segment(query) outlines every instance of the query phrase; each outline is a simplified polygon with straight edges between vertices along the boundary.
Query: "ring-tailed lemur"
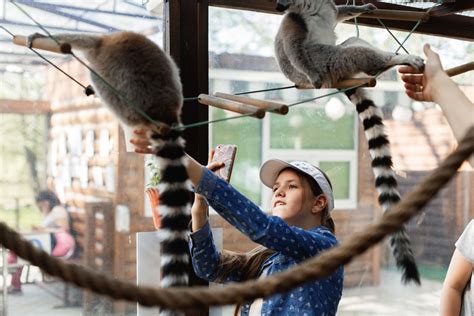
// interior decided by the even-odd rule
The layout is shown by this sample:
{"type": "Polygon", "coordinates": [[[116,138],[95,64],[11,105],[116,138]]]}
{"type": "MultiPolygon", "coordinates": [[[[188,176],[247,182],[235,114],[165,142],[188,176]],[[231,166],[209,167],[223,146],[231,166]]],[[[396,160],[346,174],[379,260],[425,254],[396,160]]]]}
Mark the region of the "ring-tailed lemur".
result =
{"type": "MultiPolygon", "coordinates": [[[[170,57],[155,44],[144,36],[133,32],[121,32],[108,35],[57,34],[53,37],[61,43],[69,43],[72,49],[83,52],[91,67],[112,86],[121,93],[120,97],[102,80],[91,72],[94,89],[116,116],[125,124],[130,126],[139,125],[154,126],[144,117],[143,112],[152,119],[170,126],[180,124],[180,117],[183,100],[178,68],[170,57]],[[139,111],[134,107],[139,107],[139,111]],[[125,97],[126,101],[121,96],[125,97]]],[[[190,218],[190,187],[185,164],[184,141],[177,132],[171,132],[164,135],[153,134],[154,143],[162,177],[159,185],[161,226],[159,233],[162,248],[161,261],[162,276],[161,287],[184,286],[188,284],[187,266],[189,261],[188,248],[188,225],[190,218]]],[[[43,35],[35,34],[29,37],[30,42],[43,35]]]]}
{"type": "MultiPolygon", "coordinates": [[[[337,23],[377,9],[374,5],[370,4],[359,6],[336,6],[332,0],[277,0],[277,10],[285,13],[275,40],[275,52],[279,66],[286,77],[296,84],[311,84],[315,87],[329,86],[342,79],[350,78],[361,72],[371,75],[375,75],[395,65],[406,64],[410,65],[417,69],[422,69],[424,65],[422,58],[411,55],[398,55],[380,50],[373,47],[368,43],[358,38],[351,38],[336,46],[336,37],[334,29],[337,23]]],[[[375,184],[379,194],[379,201],[384,211],[388,211],[392,206],[400,200],[397,181],[392,168],[392,162],[388,140],[385,134],[381,111],[376,107],[372,101],[363,95],[361,89],[354,89],[345,93],[356,106],[368,140],[370,153],[372,157],[372,166],[375,176],[375,184]]],[[[413,281],[420,283],[419,274],[406,230],[403,229],[391,236],[390,244],[398,267],[403,269],[403,282],[413,281]]]]}

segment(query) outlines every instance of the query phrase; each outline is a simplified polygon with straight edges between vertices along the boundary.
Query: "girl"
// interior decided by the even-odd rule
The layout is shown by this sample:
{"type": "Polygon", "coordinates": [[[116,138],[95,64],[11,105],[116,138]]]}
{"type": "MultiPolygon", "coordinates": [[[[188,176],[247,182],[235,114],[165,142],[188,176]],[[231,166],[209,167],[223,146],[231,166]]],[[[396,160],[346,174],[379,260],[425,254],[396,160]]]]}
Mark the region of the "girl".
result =
{"type": "MultiPolygon", "coordinates": [[[[188,156],[187,172],[197,194],[192,209],[192,232],[190,236],[190,248],[194,270],[198,276],[209,281],[220,282],[242,281],[274,274],[287,269],[337,244],[334,234],[334,224],[330,214],[334,206],[333,192],[329,179],[321,170],[306,162],[294,161],[290,163],[275,159],[267,161],[261,168],[260,175],[262,183],[273,190],[271,203],[273,216],[269,216],[229,184],[210,171],[222,167],[222,163],[214,162],[204,167],[188,156]],[[239,254],[226,251],[219,253],[214,244],[208,220],[208,204],[228,222],[261,246],[246,254],[239,254]]],[[[308,282],[288,292],[274,295],[263,300],[255,300],[237,308],[241,315],[335,315],[342,294],[343,282],[343,267],[341,267],[328,278],[308,282]]],[[[134,139],[130,141],[137,147],[136,152],[150,154],[149,143],[138,139],[134,139]]]]}

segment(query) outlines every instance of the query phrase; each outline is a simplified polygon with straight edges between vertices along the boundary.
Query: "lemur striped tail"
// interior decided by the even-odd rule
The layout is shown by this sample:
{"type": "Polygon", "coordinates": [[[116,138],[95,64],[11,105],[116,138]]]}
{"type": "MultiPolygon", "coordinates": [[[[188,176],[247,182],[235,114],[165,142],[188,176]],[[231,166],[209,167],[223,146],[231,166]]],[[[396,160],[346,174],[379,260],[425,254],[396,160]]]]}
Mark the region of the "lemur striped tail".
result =
{"type": "MultiPolygon", "coordinates": [[[[186,169],[186,159],[184,149],[184,141],[177,132],[172,132],[164,136],[157,134],[152,135],[152,145],[155,150],[161,173],[160,184],[157,186],[160,193],[160,200],[159,211],[161,219],[161,227],[158,232],[161,244],[161,287],[185,286],[189,283],[188,266],[189,261],[188,240],[188,226],[190,219],[190,209],[191,205],[190,194],[190,183],[186,169]]],[[[182,313],[169,310],[162,310],[160,315],[183,315],[182,313]]]]}
{"type": "MultiPolygon", "coordinates": [[[[372,100],[368,99],[361,88],[346,91],[346,94],[355,105],[364,129],[372,159],[372,167],[375,177],[375,185],[379,194],[378,200],[382,207],[384,212],[389,211],[393,205],[400,201],[400,195],[398,191],[398,184],[392,166],[392,159],[388,140],[383,122],[383,115],[381,110],[376,106],[372,100]]],[[[404,228],[390,236],[390,243],[397,267],[403,270],[402,281],[406,283],[413,281],[420,285],[420,278],[418,270],[411,247],[410,240],[405,228],[404,228]]]]}

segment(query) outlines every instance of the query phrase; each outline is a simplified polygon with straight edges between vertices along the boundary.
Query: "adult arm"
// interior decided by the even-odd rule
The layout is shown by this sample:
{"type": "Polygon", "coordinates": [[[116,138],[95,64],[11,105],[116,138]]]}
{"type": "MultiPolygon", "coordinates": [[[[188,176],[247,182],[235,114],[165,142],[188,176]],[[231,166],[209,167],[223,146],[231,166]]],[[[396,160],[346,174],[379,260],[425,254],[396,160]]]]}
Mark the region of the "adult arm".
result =
{"type": "Polygon", "coordinates": [[[445,280],[443,286],[441,296],[441,309],[440,316],[458,315],[460,314],[462,298],[463,293],[470,278],[472,273],[472,263],[465,258],[457,248],[452,257],[445,280]]]}
{"type": "MultiPolygon", "coordinates": [[[[429,45],[425,44],[424,51],[427,58],[424,73],[420,74],[410,67],[400,67],[399,72],[402,73],[402,79],[405,83],[405,87],[407,95],[414,100],[434,102],[440,105],[451,128],[456,139],[460,141],[470,127],[474,126],[474,105],[461,90],[458,86],[447,74],[443,69],[441,62],[438,55],[430,49],[429,45]]],[[[471,157],[469,161],[474,167],[474,157],[471,157]]]]}

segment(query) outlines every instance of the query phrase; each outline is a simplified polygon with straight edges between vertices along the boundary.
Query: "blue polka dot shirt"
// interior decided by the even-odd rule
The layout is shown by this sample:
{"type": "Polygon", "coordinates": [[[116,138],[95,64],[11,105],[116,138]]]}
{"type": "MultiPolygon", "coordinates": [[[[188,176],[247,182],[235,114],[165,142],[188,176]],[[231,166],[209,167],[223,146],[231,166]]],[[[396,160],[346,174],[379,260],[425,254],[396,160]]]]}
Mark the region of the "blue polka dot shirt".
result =
{"type": "MultiPolygon", "coordinates": [[[[323,226],[319,226],[306,230],[286,224],[281,218],[268,215],[261,211],[259,207],[242,195],[229,184],[205,169],[199,184],[196,188],[196,192],[204,196],[212,207],[227,221],[255,242],[275,251],[260,267],[260,273],[264,270],[271,275],[287,269],[337,244],[335,236],[323,226]]],[[[310,315],[327,316],[336,314],[338,304],[342,295],[343,283],[343,267],[341,267],[330,276],[316,281],[310,281],[286,293],[274,295],[264,299],[260,315],[310,315]]],[[[212,282],[220,273],[219,268],[220,254],[213,242],[210,226],[207,224],[198,231],[191,234],[190,245],[193,266],[197,276],[212,282]]],[[[237,282],[242,281],[242,274],[237,269],[229,274],[224,282],[237,282]]],[[[241,307],[241,315],[248,315],[251,301],[241,307]]]]}

